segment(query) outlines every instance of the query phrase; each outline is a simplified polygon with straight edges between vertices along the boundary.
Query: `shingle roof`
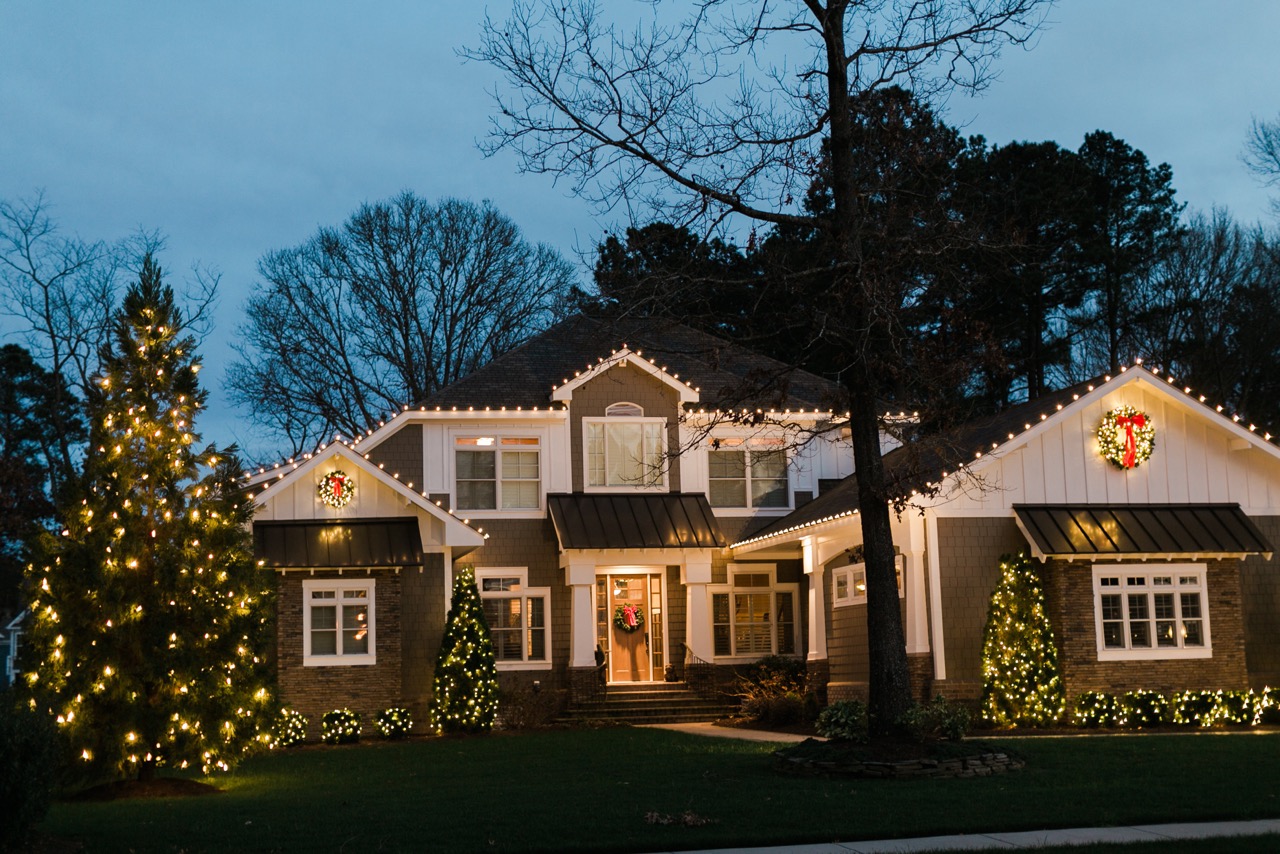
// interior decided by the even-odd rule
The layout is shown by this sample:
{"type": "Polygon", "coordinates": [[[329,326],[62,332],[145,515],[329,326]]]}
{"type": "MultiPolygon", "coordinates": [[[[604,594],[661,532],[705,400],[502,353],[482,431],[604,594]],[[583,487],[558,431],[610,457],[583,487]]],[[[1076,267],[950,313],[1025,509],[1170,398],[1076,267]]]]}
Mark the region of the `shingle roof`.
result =
{"type": "Polygon", "coordinates": [[[837,384],[722,339],[672,321],[648,318],[605,320],[576,315],[561,322],[416,405],[451,407],[515,406],[544,407],[550,404],[552,389],[625,345],[700,389],[700,408],[734,410],[745,408],[842,409],[837,384]]]}

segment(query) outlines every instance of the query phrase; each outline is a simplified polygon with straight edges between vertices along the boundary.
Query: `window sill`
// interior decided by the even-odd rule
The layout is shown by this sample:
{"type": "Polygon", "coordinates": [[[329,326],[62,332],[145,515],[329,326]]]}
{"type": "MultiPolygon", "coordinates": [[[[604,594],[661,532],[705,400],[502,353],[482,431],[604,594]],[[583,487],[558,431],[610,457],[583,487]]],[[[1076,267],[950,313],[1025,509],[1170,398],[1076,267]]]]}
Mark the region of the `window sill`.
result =
{"type": "Polygon", "coordinates": [[[499,671],[522,671],[549,670],[553,667],[550,661],[509,662],[498,661],[495,668],[499,671]]]}
{"type": "Polygon", "coordinates": [[[304,667],[358,666],[368,666],[376,664],[376,655],[327,656],[316,656],[304,655],[303,662],[304,667]]]}
{"type": "Polygon", "coordinates": [[[1212,658],[1212,648],[1207,646],[1200,648],[1181,649],[1163,648],[1131,650],[1109,649],[1099,649],[1097,654],[1099,662],[1128,661],[1191,660],[1212,658]]]}

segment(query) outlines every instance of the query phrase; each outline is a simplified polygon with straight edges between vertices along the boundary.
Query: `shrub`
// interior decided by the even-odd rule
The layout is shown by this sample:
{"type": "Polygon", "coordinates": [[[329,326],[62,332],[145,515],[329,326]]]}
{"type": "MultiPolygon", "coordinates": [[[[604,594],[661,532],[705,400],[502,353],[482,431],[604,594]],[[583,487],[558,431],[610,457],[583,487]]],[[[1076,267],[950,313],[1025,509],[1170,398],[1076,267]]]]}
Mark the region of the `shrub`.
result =
{"type": "Polygon", "coordinates": [[[0,693],[0,850],[19,849],[28,832],[46,813],[50,804],[59,762],[59,751],[55,729],[49,717],[18,705],[10,693],[0,693]]]}
{"type": "Polygon", "coordinates": [[[742,714],[753,720],[772,725],[781,725],[797,723],[805,719],[806,705],[803,698],[806,690],[807,670],[805,661],[771,654],[747,666],[737,682],[735,694],[742,702],[742,714]]]}
{"type": "Polygon", "coordinates": [[[408,708],[394,707],[378,712],[375,718],[375,723],[381,737],[388,739],[402,738],[408,735],[414,725],[408,708]]]}
{"type": "Polygon", "coordinates": [[[354,743],[358,741],[361,733],[360,715],[345,708],[340,710],[335,710],[325,713],[322,719],[322,741],[328,744],[337,744],[354,743]]]}
{"type": "Polygon", "coordinates": [[[1121,713],[1120,704],[1115,695],[1105,692],[1085,692],[1076,699],[1074,721],[1078,726],[1092,728],[1104,727],[1109,728],[1118,726],[1121,713]]]}
{"type": "Polygon", "coordinates": [[[1167,699],[1161,692],[1140,690],[1126,693],[1120,701],[1121,711],[1120,725],[1138,727],[1157,726],[1170,720],[1171,710],[1167,699]]]}
{"type": "Polygon", "coordinates": [[[309,722],[308,718],[300,712],[288,708],[282,709],[273,727],[273,739],[271,743],[272,748],[286,748],[296,746],[305,742],[307,729],[309,722]]]}
{"type": "Polygon", "coordinates": [[[832,740],[865,743],[868,739],[869,726],[866,704],[856,700],[842,700],[831,704],[818,715],[816,729],[819,735],[832,740]]]}
{"type": "Polygon", "coordinates": [[[547,725],[559,711],[559,698],[554,691],[537,691],[523,689],[500,693],[499,701],[499,722],[502,728],[510,730],[519,730],[536,728],[547,725]]]}
{"type": "Polygon", "coordinates": [[[1280,689],[1265,688],[1259,696],[1256,714],[1256,723],[1273,725],[1280,724],[1280,689]]]}
{"type": "Polygon", "coordinates": [[[1207,727],[1212,725],[1214,718],[1214,711],[1218,702],[1218,697],[1213,691],[1201,690],[1177,692],[1172,696],[1172,722],[1176,724],[1207,727]]]}
{"type": "Polygon", "coordinates": [[[743,714],[755,721],[770,725],[789,725],[803,722],[805,714],[805,703],[798,694],[789,693],[779,697],[758,698],[744,702],[742,708],[743,714]]]}
{"type": "Polygon", "coordinates": [[[958,741],[966,734],[972,719],[972,712],[962,704],[946,700],[942,695],[938,695],[931,703],[917,705],[908,710],[896,723],[914,740],[922,743],[942,739],[958,741]]]}

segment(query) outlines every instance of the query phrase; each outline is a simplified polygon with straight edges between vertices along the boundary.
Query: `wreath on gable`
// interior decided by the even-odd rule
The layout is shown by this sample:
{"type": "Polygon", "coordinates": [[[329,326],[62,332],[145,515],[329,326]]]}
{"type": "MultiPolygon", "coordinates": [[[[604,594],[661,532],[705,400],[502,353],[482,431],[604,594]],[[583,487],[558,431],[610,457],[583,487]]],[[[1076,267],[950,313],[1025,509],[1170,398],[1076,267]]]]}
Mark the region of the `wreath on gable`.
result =
{"type": "Polygon", "coordinates": [[[1151,458],[1155,443],[1155,429],[1150,415],[1131,406],[1125,405],[1111,410],[1104,415],[1097,431],[1100,452],[1104,458],[1120,469],[1129,470],[1151,458]]]}
{"type": "Polygon", "coordinates": [[[613,622],[617,628],[627,633],[634,633],[644,626],[644,615],[640,605],[619,605],[615,610],[613,622]]]}
{"type": "Polygon", "coordinates": [[[321,478],[318,489],[318,495],[322,502],[328,506],[340,509],[351,501],[355,492],[355,486],[353,478],[339,469],[326,474],[321,478]]]}

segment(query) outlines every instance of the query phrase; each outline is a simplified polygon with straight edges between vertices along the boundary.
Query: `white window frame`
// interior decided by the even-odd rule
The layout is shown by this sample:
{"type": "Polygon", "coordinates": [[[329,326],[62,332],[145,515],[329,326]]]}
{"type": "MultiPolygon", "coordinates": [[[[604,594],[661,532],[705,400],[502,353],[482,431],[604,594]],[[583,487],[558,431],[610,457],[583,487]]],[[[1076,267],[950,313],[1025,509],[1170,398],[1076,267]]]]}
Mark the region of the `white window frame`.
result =
{"type": "Polygon", "coordinates": [[[745,484],[744,504],[711,504],[714,511],[727,511],[740,510],[788,512],[793,509],[794,495],[791,480],[791,460],[784,439],[730,437],[717,437],[711,441],[707,450],[707,498],[711,501],[713,480],[743,480],[745,484]],[[778,505],[755,505],[753,497],[752,455],[760,452],[781,454],[783,461],[783,480],[785,492],[785,503],[778,505]],[[743,453],[744,465],[743,478],[713,478],[711,465],[714,453],[743,453]]]}
{"type": "Polygon", "coordinates": [[[307,579],[302,582],[303,598],[303,667],[342,666],[366,666],[376,664],[376,578],[363,578],[341,577],[321,579],[307,579]],[[316,603],[325,606],[332,604],[336,609],[336,620],[339,646],[341,643],[343,590],[365,590],[367,599],[350,601],[365,601],[368,611],[367,631],[369,653],[349,655],[340,653],[313,655],[311,649],[312,593],[319,591],[335,591],[335,599],[316,603]]]}
{"type": "Polygon", "coordinates": [[[727,570],[728,583],[707,585],[709,614],[712,620],[714,662],[721,663],[748,663],[756,661],[767,655],[780,655],[798,658],[802,656],[802,620],[799,584],[777,582],[776,564],[729,564],[727,570]],[[736,650],[735,610],[733,598],[736,594],[755,594],[767,592],[771,597],[770,614],[777,615],[777,593],[790,593],[792,613],[792,653],[779,653],[778,620],[771,619],[771,651],[740,653],[736,650]],[[714,629],[715,625],[715,595],[729,595],[729,633],[730,655],[714,654],[714,629]],[[736,585],[736,576],[768,573],[769,583],[767,587],[736,585]]]}
{"type": "MultiPolygon", "coordinates": [[[[540,517],[545,508],[545,492],[543,485],[546,457],[542,452],[543,442],[541,436],[524,433],[482,433],[478,430],[464,433],[455,433],[452,438],[452,493],[455,512],[476,518],[484,518],[492,516],[535,515],[540,517]],[[464,508],[460,506],[458,452],[493,453],[494,459],[495,508],[464,508]],[[536,453],[538,462],[537,495],[537,506],[510,508],[502,508],[503,481],[503,452],[512,453],[536,453]],[[503,447],[503,440],[512,440],[537,443],[503,447]]],[[[532,482],[532,479],[506,478],[507,481],[532,482]]]]}
{"type": "MultiPolygon", "coordinates": [[[[866,603],[867,599],[865,588],[865,562],[838,567],[832,570],[832,607],[844,607],[866,603]],[[845,582],[846,594],[841,597],[839,590],[841,579],[845,582]]],[[[905,556],[898,553],[895,557],[896,575],[899,598],[904,598],[905,556]]]]}
{"type": "MultiPolygon", "coordinates": [[[[625,493],[667,491],[668,467],[666,463],[667,435],[667,419],[662,417],[628,416],[608,416],[600,417],[583,417],[582,422],[582,448],[583,484],[586,492],[605,493],[625,493]],[[657,478],[651,483],[643,483],[616,485],[592,485],[591,480],[591,462],[590,437],[592,425],[602,425],[605,432],[604,447],[605,458],[604,467],[606,481],[609,469],[607,433],[610,425],[622,426],[635,424],[644,425],[658,425],[658,453],[657,478]]],[[[635,404],[613,404],[606,411],[615,407],[635,407],[635,404]]]]}
{"type": "Polygon", "coordinates": [[[487,599],[521,599],[521,660],[496,660],[497,670],[517,671],[522,670],[549,670],[552,666],[552,628],[551,591],[549,587],[532,588],[528,586],[528,567],[476,567],[475,572],[477,586],[482,602],[487,599]],[[544,659],[529,659],[528,616],[530,599],[543,599],[544,624],[541,628],[544,633],[544,659]],[[517,578],[519,589],[510,591],[484,591],[484,580],[497,578],[517,578]]]}
{"type": "Polygon", "coordinates": [[[1206,564],[1094,564],[1092,570],[1093,596],[1098,661],[1166,660],[1171,659],[1203,659],[1212,657],[1212,646],[1206,564]],[[1103,595],[1119,595],[1121,599],[1123,631],[1127,647],[1106,647],[1105,642],[1102,599],[1103,595]],[[1154,595],[1160,593],[1173,593],[1176,647],[1158,645],[1155,628],[1156,618],[1154,595]],[[1183,620],[1181,598],[1183,594],[1198,594],[1201,614],[1197,618],[1202,624],[1203,646],[1183,646],[1181,629],[1183,620]],[[1151,647],[1130,647],[1130,595],[1146,595],[1148,616],[1142,620],[1150,625],[1151,647]],[[1167,586],[1154,584],[1156,578],[1169,578],[1173,582],[1167,586]],[[1144,579],[1144,584],[1131,583],[1132,579],[1144,579]],[[1194,583],[1182,584],[1183,579],[1193,579],[1194,583]]]}

